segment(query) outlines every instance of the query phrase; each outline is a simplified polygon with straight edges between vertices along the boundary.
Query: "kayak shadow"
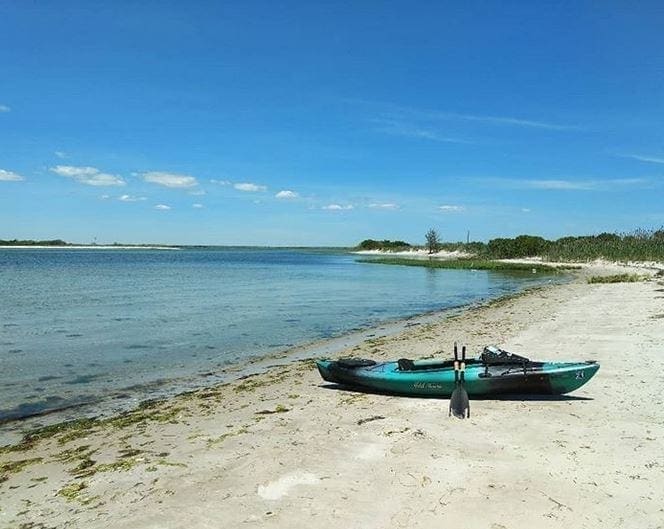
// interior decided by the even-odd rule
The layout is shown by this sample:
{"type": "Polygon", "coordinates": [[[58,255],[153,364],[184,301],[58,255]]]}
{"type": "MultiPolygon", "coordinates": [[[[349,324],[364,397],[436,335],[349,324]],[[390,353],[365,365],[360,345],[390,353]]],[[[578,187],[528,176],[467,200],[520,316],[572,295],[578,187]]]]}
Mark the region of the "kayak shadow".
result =
{"type": "MultiPolygon", "coordinates": [[[[593,401],[594,398],[569,395],[533,394],[525,394],[509,394],[470,396],[470,401],[525,401],[536,402],[540,401],[544,402],[551,401],[593,401]]],[[[423,395],[401,394],[345,385],[333,383],[323,383],[318,386],[323,389],[331,390],[396,397],[414,399],[449,400],[449,396],[423,395]]]]}
{"type": "Polygon", "coordinates": [[[472,400],[481,401],[545,401],[593,401],[593,397],[585,397],[563,394],[565,395],[537,394],[503,394],[505,395],[485,396],[478,396],[472,397],[472,400]]]}

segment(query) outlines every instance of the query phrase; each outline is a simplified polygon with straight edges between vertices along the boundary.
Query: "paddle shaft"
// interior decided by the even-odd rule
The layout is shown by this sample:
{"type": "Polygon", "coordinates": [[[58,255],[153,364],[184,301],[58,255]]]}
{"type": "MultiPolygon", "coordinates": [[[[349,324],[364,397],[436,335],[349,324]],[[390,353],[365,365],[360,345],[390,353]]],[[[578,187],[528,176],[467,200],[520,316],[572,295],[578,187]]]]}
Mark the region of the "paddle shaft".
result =
{"type": "Polygon", "coordinates": [[[460,365],[459,367],[458,351],[457,344],[455,341],[454,346],[454,370],[455,384],[455,388],[458,384],[459,380],[459,371],[460,365]]]}
{"type": "Polygon", "coordinates": [[[462,391],[465,395],[466,411],[466,417],[469,418],[470,416],[470,411],[469,398],[466,390],[464,386],[465,380],[465,366],[466,348],[465,344],[462,348],[461,360],[460,371],[460,384],[462,391]]]}
{"type": "Polygon", "coordinates": [[[469,400],[467,392],[464,386],[465,378],[465,346],[462,347],[461,361],[459,361],[458,347],[455,341],[454,348],[454,364],[455,388],[450,398],[450,402],[449,415],[454,414],[455,417],[462,419],[469,415],[469,400]]]}

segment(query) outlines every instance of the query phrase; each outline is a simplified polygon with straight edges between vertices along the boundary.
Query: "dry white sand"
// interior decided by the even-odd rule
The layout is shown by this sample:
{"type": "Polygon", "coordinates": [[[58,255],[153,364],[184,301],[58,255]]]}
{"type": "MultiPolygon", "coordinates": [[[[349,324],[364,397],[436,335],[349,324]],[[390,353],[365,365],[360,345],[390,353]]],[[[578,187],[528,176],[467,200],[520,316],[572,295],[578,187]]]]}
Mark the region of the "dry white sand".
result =
{"type": "Polygon", "coordinates": [[[462,251],[449,251],[441,250],[431,255],[426,249],[412,249],[410,250],[397,251],[383,250],[360,250],[352,252],[354,254],[370,256],[394,257],[418,259],[449,260],[470,257],[473,255],[462,251]]]}
{"type": "Polygon", "coordinates": [[[442,349],[448,357],[454,340],[467,343],[474,352],[490,342],[537,359],[598,360],[602,367],[591,381],[569,397],[471,401],[472,419],[463,421],[447,417],[448,400],[394,397],[333,389],[323,383],[309,361],[276,368],[267,373],[177,398],[161,405],[86,429],[70,430],[37,442],[27,450],[1,452],[0,528],[233,528],[237,527],[298,528],[426,528],[454,526],[468,528],[656,528],[664,525],[664,280],[591,286],[583,281],[541,289],[430,324],[412,327],[396,336],[371,339],[344,353],[381,358],[424,357],[442,349]],[[9,468],[24,460],[23,469],[9,468]]]}

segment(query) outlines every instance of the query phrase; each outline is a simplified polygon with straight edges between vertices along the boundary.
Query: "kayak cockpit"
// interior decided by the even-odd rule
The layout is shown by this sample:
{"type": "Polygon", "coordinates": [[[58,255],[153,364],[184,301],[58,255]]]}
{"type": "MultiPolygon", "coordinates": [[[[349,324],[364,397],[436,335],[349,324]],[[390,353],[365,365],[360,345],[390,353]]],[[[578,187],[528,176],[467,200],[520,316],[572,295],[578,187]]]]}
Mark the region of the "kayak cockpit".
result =
{"type": "MultiPolygon", "coordinates": [[[[518,366],[525,370],[532,370],[542,366],[543,362],[536,362],[532,361],[528,358],[500,349],[495,346],[487,346],[477,358],[473,359],[466,359],[465,364],[466,368],[478,367],[479,366],[487,369],[491,366],[518,366]]],[[[397,361],[398,371],[418,371],[431,370],[450,369],[454,368],[454,360],[438,361],[415,361],[403,358],[397,361]]]]}

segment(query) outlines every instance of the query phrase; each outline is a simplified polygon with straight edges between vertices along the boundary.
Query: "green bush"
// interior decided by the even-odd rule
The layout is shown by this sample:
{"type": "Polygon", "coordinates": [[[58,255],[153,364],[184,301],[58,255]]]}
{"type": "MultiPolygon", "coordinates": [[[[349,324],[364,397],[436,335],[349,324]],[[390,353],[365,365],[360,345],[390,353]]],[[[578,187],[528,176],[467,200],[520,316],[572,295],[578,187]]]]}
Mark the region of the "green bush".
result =
{"type": "Polygon", "coordinates": [[[0,246],[60,246],[64,246],[69,244],[63,240],[58,239],[54,240],[21,240],[13,239],[11,240],[0,240],[0,246]]]}
{"type": "Polygon", "coordinates": [[[367,239],[358,244],[357,248],[361,250],[392,250],[390,251],[406,250],[412,248],[410,244],[404,241],[396,240],[397,241],[384,240],[380,241],[371,239],[367,239]]]}
{"type": "Polygon", "coordinates": [[[544,257],[550,260],[571,261],[587,261],[601,258],[613,261],[664,261],[664,230],[648,230],[640,229],[631,233],[623,234],[613,234],[605,233],[595,236],[567,237],[556,240],[545,252],[544,257]]]}
{"type": "Polygon", "coordinates": [[[540,236],[521,235],[513,239],[505,238],[490,239],[487,249],[489,257],[502,259],[509,258],[530,257],[539,256],[546,252],[551,243],[540,236]]]}

